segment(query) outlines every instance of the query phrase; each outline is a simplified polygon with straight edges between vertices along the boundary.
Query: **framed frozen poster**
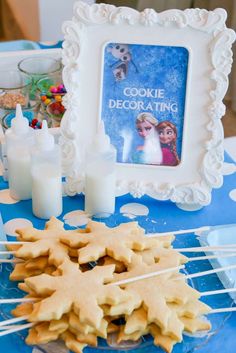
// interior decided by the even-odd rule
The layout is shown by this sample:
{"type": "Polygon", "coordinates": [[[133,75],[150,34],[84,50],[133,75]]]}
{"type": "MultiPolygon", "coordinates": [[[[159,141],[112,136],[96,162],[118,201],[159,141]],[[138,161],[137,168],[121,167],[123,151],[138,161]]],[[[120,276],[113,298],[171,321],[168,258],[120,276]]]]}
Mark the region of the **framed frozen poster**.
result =
{"type": "Polygon", "coordinates": [[[108,43],[104,49],[104,66],[102,86],[102,102],[101,117],[104,121],[107,132],[117,150],[117,163],[138,163],[165,166],[177,166],[181,161],[182,144],[184,120],[186,92],[189,57],[189,52],[185,47],[115,43],[108,43]]]}
{"type": "Polygon", "coordinates": [[[232,63],[232,44],[236,38],[233,30],[226,28],[226,12],[222,8],[211,11],[201,9],[173,10],[158,13],[149,8],[141,12],[130,8],[103,4],[90,5],[78,0],[75,4],[73,20],[64,23],[65,40],[63,46],[63,79],[68,93],[64,99],[64,103],[67,109],[61,124],[61,142],[63,157],[63,167],[66,178],[66,190],[69,196],[83,191],[83,176],[86,163],[86,150],[93,138],[100,121],[104,121],[105,129],[117,151],[117,195],[129,193],[135,197],[140,197],[145,194],[160,200],[169,200],[193,208],[210,203],[212,189],[222,186],[223,142],[223,132],[221,118],[225,111],[223,99],[228,87],[228,77],[232,63]]]}

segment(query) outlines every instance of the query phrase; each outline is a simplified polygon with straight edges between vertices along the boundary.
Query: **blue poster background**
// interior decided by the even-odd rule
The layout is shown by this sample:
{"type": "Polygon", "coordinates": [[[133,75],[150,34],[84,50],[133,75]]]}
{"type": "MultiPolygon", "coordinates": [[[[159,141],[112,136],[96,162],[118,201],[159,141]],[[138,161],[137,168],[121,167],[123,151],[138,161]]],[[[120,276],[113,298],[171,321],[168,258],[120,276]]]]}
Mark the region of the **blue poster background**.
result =
{"type": "Polygon", "coordinates": [[[184,117],[187,74],[189,55],[188,50],[183,47],[147,45],[108,43],[104,49],[103,77],[101,111],[101,119],[104,121],[106,133],[111,137],[111,143],[117,148],[117,161],[125,163],[133,163],[132,156],[138,145],[143,144],[143,139],[137,134],[135,122],[139,113],[146,112],[152,113],[155,118],[160,122],[167,120],[175,124],[177,131],[176,149],[180,160],[181,158],[182,140],[184,117]],[[126,151],[123,150],[126,144],[126,151]],[[129,96],[131,91],[133,95],[129,96]]]}

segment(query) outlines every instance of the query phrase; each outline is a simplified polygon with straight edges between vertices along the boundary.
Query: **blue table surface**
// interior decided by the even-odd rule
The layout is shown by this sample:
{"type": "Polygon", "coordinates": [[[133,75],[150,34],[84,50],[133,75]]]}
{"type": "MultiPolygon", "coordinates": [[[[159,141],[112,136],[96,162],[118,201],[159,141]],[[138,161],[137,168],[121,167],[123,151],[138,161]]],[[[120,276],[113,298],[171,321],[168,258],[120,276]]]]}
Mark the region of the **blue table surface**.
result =
{"type": "Polygon", "coordinates": [[[14,40],[16,41],[12,41],[0,42],[0,52],[12,51],[31,50],[47,49],[60,48],[62,47],[62,41],[55,42],[55,43],[48,42],[43,43],[41,42],[37,42],[26,40],[14,40]]]}
{"type": "MultiPolygon", "coordinates": [[[[118,197],[116,201],[116,213],[120,212],[121,207],[130,203],[138,203],[147,207],[149,211],[148,217],[156,221],[160,231],[165,231],[198,227],[206,225],[216,225],[236,223],[236,202],[232,200],[229,196],[230,191],[236,190],[236,173],[224,176],[224,185],[219,189],[213,190],[212,197],[212,201],[210,205],[198,211],[188,212],[181,210],[174,204],[170,202],[164,202],[155,200],[145,196],[139,199],[134,199],[129,195],[118,197]]],[[[219,352],[219,348],[224,348],[224,353],[233,353],[233,347],[236,343],[235,328],[236,330],[236,313],[232,313],[229,319],[225,322],[224,326],[219,333],[211,338],[208,344],[198,349],[198,353],[203,353],[216,351],[219,352]]],[[[44,221],[33,216],[31,209],[31,200],[18,202],[14,204],[6,204],[0,203],[0,209],[4,223],[15,218],[25,218],[31,221],[35,227],[44,228],[44,221]]],[[[64,215],[71,211],[84,209],[84,198],[80,195],[72,197],[63,197],[63,214],[59,217],[62,221],[64,215]]],[[[0,190],[8,189],[8,184],[0,177],[0,190]]],[[[236,164],[227,156],[225,156],[225,163],[236,164]]],[[[18,353],[12,351],[9,353],[18,353]]]]}
{"type": "MultiPolygon", "coordinates": [[[[158,223],[159,231],[164,231],[193,228],[208,225],[219,225],[236,223],[236,202],[229,197],[229,192],[236,189],[236,173],[224,176],[224,185],[219,189],[213,190],[211,204],[198,211],[188,212],[181,210],[174,204],[168,201],[164,202],[155,200],[145,196],[137,200],[128,195],[117,198],[116,203],[116,212],[120,212],[121,207],[126,204],[137,202],[148,207],[149,212],[148,217],[155,220],[158,223]]],[[[236,312],[232,314],[218,333],[212,337],[206,345],[196,350],[200,353],[213,352],[219,352],[223,349],[225,353],[231,353],[235,352],[236,338],[235,332],[236,328],[236,312]]],[[[36,228],[44,228],[44,221],[38,219],[32,215],[31,207],[32,207],[31,201],[23,201],[12,205],[0,203],[0,210],[2,215],[3,223],[15,218],[25,218],[30,220],[36,228]]],[[[16,41],[12,42],[4,42],[0,43],[0,51],[24,50],[35,49],[62,48],[62,41],[53,44],[46,44],[27,41],[16,41]]],[[[61,220],[65,214],[71,211],[84,209],[84,198],[79,195],[72,197],[63,197],[63,213],[60,217],[61,220]]],[[[8,189],[8,184],[0,177],[0,190],[8,189]]],[[[225,163],[235,163],[227,156],[225,156],[225,163]]],[[[27,352],[32,351],[27,347],[27,352]]],[[[18,353],[12,351],[8,353],[18,353]]]]}

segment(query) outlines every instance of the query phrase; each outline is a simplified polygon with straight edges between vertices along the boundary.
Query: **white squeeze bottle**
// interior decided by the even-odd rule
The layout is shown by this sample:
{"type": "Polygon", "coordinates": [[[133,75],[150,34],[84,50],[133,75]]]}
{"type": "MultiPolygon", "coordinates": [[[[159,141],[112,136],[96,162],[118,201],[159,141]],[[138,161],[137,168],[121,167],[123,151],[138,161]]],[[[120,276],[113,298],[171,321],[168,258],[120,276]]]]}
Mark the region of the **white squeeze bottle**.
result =
{"type": "Polygon", "coordinates": [[[32,205],[33,213],[37,218],[48,219],[52,216],[58,217],[62,211],[62,182],[61,178],[62,174],[61,169],[61,155],[59,146],[55,144],[53,136],[49,133],[46,120],[44,120],[42,124],[42,130],[37,130],[36,141],[32,157],[31,175],[32,173],[32,205]]]}
{"type": "Polygon", "coordinates": [[[12,119],[11,124],[11,128],[7,130],[5,135],[6,137],[7,159],[8,165],[8,175],[10,194],[12,198],[19,200],[26,200],[31,198],[31,174],[30,170],[31,162],[31,151],[34,141],[34,131],[29,125],[28,119],[24,117],[22,113],[21,107],[18,103],[16,106],[16,116],[12,119]]]}
{"type": "Polygon", "coordinates": [[[99,213],[113,213],[115,209],[115,199],[116,177],[115,173],[116,155],[116,150],[112,144],[111,146],[109,136],[105,134],[104,125],[103,121],[101,121],[99,127],[92,144],[90,145],[86,155],[85,180],[85,211],[92,215],[99,213]]]}

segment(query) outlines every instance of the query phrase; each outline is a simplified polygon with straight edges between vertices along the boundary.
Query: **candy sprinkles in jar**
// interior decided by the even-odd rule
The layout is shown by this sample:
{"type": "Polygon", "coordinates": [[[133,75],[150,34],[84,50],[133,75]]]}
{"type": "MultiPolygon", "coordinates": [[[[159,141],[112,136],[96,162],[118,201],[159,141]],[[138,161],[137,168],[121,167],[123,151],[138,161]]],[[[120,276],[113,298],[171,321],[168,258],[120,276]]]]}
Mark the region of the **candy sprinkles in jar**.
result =
{"type": "Polygon", "coordinates": [[[18,71],[14,70],[0,70],[0,108],[7,111],[16,109],[16,105],[19,104],[23,107],[27,107],[29,100],[29,94],[32,84],[31,78],[24,74],[18,71]]]}
{"type": "Polygon", "coordinates": [[[40,97],[42,104],[44,114],[46,114],[51,124],[52,127],[59,127],[60,125],[61,120],[65,112],[65,108],[62,102],[63,97],[66,92],[66,90],[63,84],[52,85],[52,80],[49,78],[43,78],[45,79],[41,79],[38,83],[38,87],[41,93],[41,97],[40,97]]]}

